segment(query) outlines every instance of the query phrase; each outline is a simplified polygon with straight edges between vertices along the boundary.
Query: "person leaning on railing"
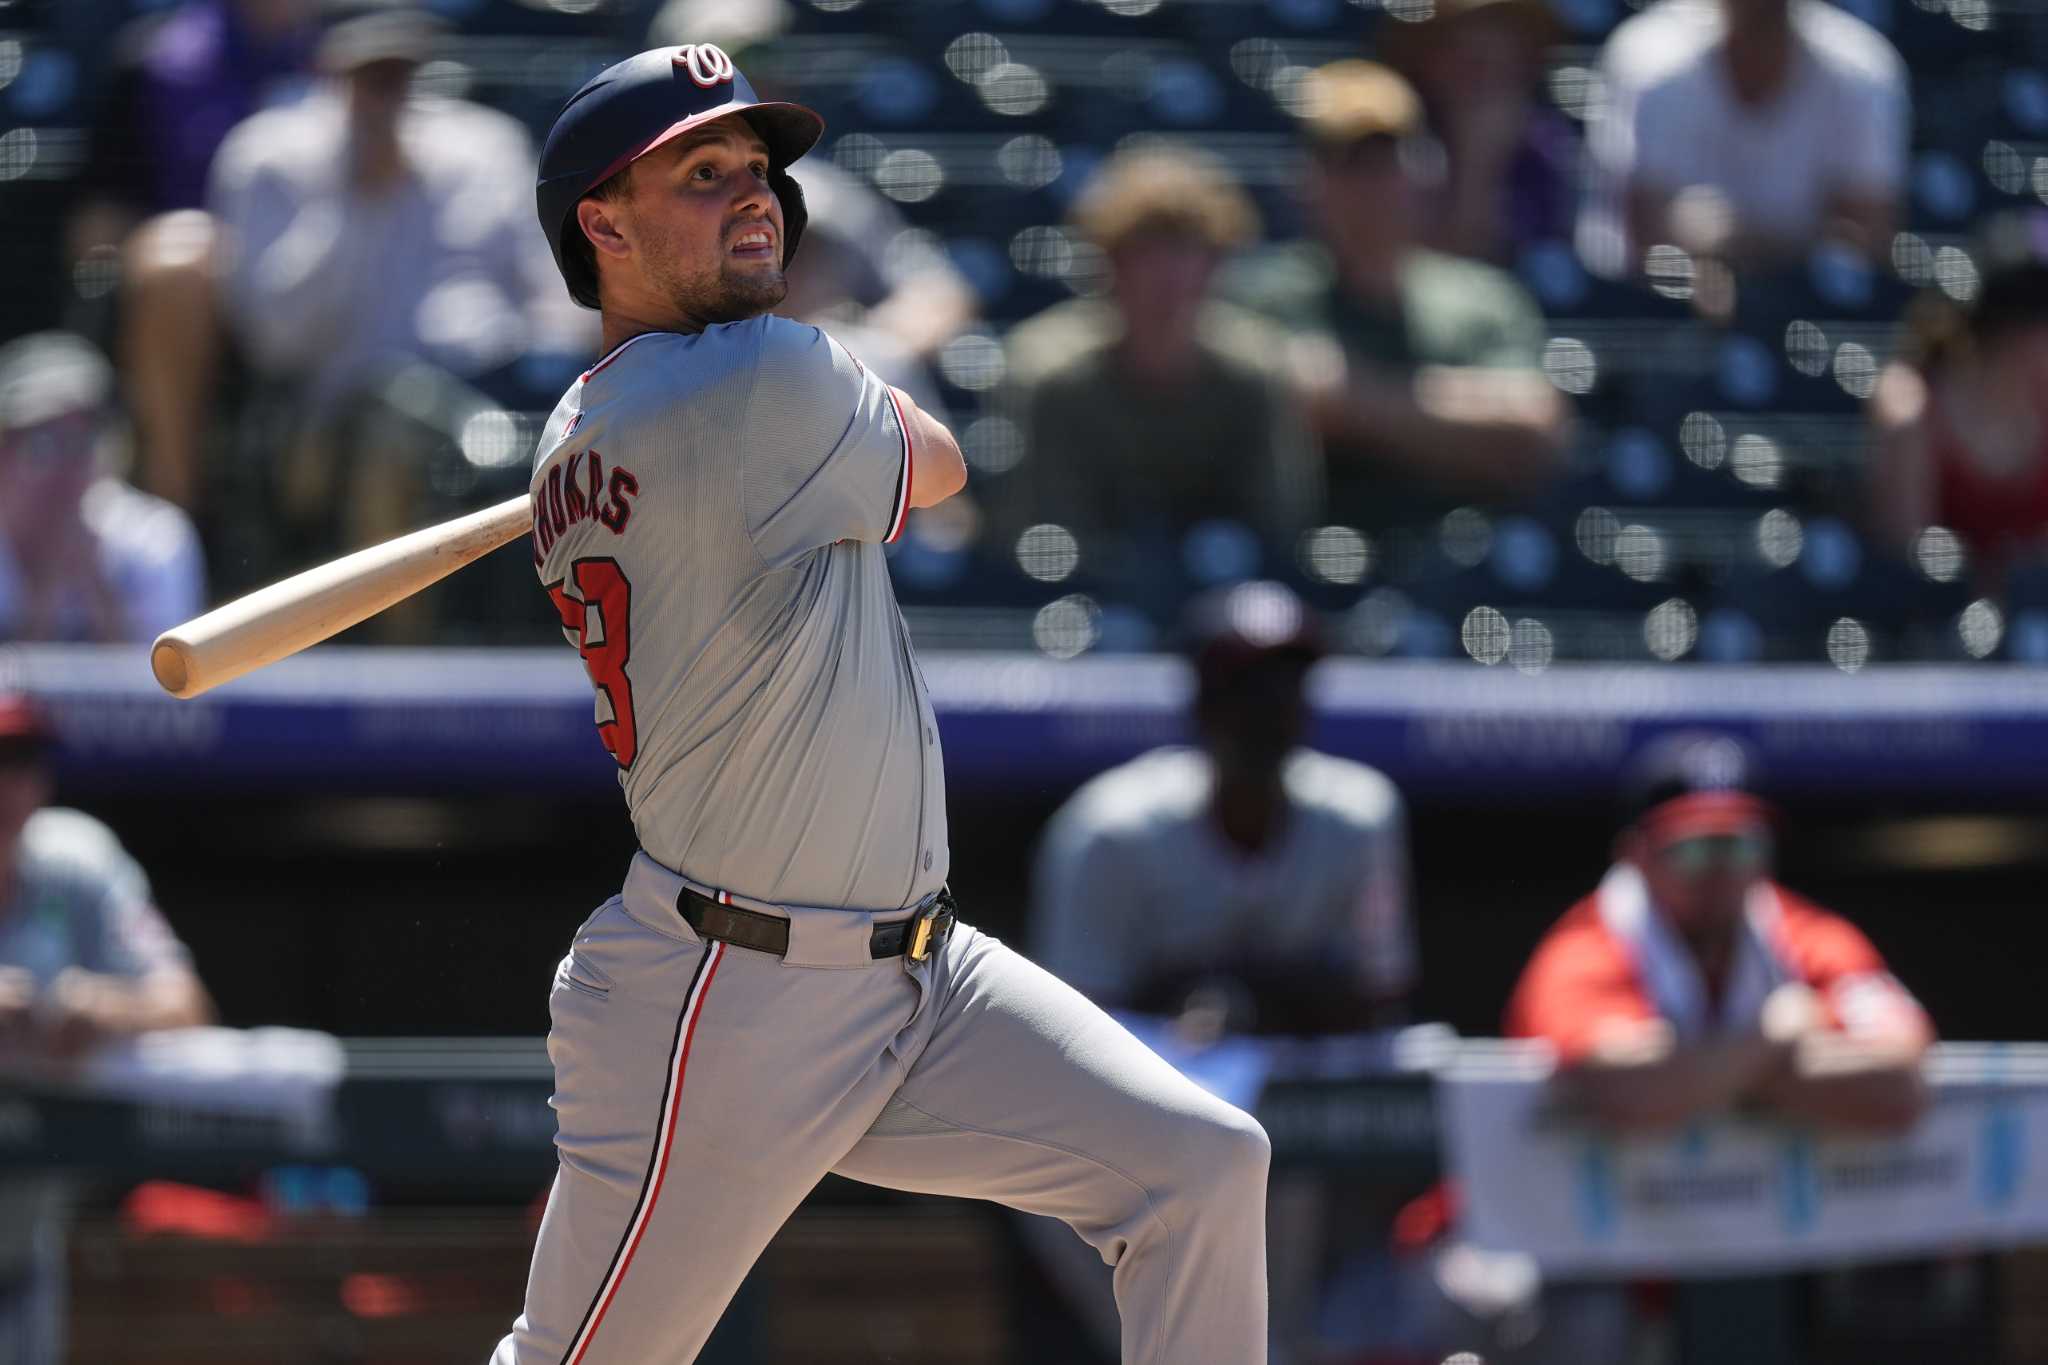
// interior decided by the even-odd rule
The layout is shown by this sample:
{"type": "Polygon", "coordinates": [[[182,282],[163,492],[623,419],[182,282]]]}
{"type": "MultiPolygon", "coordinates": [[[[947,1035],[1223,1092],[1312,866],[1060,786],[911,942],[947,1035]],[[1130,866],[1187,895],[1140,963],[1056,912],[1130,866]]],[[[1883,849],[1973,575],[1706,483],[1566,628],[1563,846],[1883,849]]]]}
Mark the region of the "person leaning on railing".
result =
{"type": "Polygon", "coordinates": [[[1506,1013],[1508,1035],[1549,1040],[1559,1054],[1561,1082],[1596,1121],[1627,1129],[1668,1127],[1740,1104],[1755,1104],[1781,1117],[1836,1127],[1894,1130],[1911,1124],[1925,1104],[1920,1062],[1934,1034],[1927,1015],[1863,934],[1846,920],[1806,901],[1772,881],[1773,826],[1770,809],[1751,792],[1748,752],[1732,737],[1682,733],[1648,751],[1627,789],[1628,822],[1617,842],[1617,859],[1597,889],[1554,925],[1527,964],[1506,1013]]]}

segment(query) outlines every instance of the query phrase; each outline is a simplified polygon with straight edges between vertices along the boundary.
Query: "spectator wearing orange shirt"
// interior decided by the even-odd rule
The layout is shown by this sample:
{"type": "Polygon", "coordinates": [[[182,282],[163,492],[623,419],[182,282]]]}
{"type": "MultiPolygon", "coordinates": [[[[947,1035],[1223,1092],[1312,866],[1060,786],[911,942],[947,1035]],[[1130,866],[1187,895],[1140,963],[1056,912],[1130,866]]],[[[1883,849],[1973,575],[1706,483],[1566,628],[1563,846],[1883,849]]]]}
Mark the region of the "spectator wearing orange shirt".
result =
{"type": "Polygon", "coordinates": [[[1773,825],[1768,807],[1752,794],[1748,753],[1732,738],[1689,733],[1653,747],[1629,787],[1631,819],[1618,840],[1616,861],[1597,889],[1553,926],[1526,967],[1506,1013],[1508,1035],[1548,1039],[1559,1051],[1561,1081],[1596,1120],[1620,1129],[1663,1128],[1742,1104],[1759,1106],[1787,1118],[1838,1127],[1884,1129],[1908,1126],[1924,1104],[1920,1061],[1933,1035],[1927,1016],[1864,935],[1845,920],[1787,891],[1772,880],[1773,825]]]}

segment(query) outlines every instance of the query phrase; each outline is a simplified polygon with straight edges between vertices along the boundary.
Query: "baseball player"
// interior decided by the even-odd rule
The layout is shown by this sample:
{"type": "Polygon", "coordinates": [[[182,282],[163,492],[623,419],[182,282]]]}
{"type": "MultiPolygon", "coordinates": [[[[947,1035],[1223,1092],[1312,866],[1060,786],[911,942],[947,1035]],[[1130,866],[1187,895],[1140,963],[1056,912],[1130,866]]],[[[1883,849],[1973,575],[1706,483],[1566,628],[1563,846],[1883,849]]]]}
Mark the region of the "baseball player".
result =
{"type": "Polygon", "coordinates": [[[594,684],[599,735],[613,756],[641,846],[621,889],[578,930],[550,994],[559,1169],[537,1240],[525,1306],[494,1362],[691,1362],[759,1251],[826,1172],[903,1190],[981,1197],[1066,1221],[1113,1266],[1127,1363],[1239,1365],[1266,1360],[1264,1198],[1269,1146],[1257,1123],[1185,1079],[1065,984],[954,918],[937,726],[881,551],[910,512],[958,492],[965,471],[953,436],[818,329],[771,316],[806,217],[787,165],[816,144],[823,122],[808,108],[760,101],[723,51],[701,43],[646,52],[602,72],[572,98],[547,139],[537,191],[541,218],[573,297],[601,312],[608,352],[568,392],[543,433],[534,470],[535,565],[594,684]]]}
{"type": "Polygon", "coordinates": [[[1190,717],[1198,745],[1157,748],[1090,780],[1050,820],[1038,852],[1033,887],[1032,956],[1100,1004],[1152,1013],[1178,1013],[1195,999],[1235,1030],[1306,1035],[1351,1032],[1400,1022],[1418,967],[1409,902],[1405,812],[1399,790],[1377,769],[1304,747],[1309,722],[1306,676],[1325,649],[1321,633],[1300,600],[1278,583],[1254,581],[1210,595],[1187,614],[1197,688],[1190,717]]]}

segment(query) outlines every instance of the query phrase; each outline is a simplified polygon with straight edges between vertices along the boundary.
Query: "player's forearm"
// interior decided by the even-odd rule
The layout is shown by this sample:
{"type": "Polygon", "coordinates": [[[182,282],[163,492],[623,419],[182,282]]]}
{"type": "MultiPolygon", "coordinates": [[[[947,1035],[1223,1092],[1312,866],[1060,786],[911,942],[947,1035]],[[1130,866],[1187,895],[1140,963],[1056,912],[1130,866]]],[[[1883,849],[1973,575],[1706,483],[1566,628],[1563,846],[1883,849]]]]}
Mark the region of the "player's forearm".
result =
{"type": "Polygon", "coordinates": [[[1569,422],[1554,393],[1475,414],[1425,405],[1405,386],[1370,378],[1331,393],[1316,404],[1313,415],[1330,445],[1391,466],[1417,479],[1489,493],[1506,494],[1524,491],[1545,479],[1561,464],[1569,422]]]}
{"type": "Polygon", "coordinates": [[[918,358],[928,357],[962,328],[975,314],[974,294],[946,273],[929,272],[916,276],[868,312],[868,325],[891,334],[918,358]]]}
{"type": "Polygon", "coordinates": [[[106,1037],[131,1036],[168,1029],[201,1026],[212,1023],[216,1017],[211,999],[196,976],[187,970],[164,970],[136,979],[81,973],[63,986],[78,993],[76,997],[106,1037]]]}
{"type": "Polygon", "coordinates": [[[1778,1116],[1819,1126],[1893,1132],[1911,1126],[1925,1109],[1928,1097],[1921,1061],[1925,1048],[1916,1040],[1869,1042],[1824,1033],[1802,1040],[1793,1065],[1757,1096],[1778,1116]]]}
{"type": "Polygon", "coordinates": [[[1558,1083],[1597,1123],[1625,1130],[1659,1129],[1680,1125],[1699,1115],[1729,1109],[1761,1081],[1786,1063],[1787,1049],[1752,1031],[1733,1038],[1680,1047],[1649,1055],[1597,1054],[1562,1073],[1558,1083]]]}

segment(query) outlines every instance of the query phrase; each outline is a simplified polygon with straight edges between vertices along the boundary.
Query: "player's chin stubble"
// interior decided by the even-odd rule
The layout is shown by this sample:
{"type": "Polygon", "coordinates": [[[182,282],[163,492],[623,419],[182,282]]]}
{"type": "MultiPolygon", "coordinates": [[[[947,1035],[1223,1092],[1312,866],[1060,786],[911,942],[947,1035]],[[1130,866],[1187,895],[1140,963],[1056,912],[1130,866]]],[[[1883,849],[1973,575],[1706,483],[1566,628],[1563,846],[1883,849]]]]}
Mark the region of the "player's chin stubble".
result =
{"type": "Polygon", "coordinates": [[[742,266],[724,258],[715,269],[695,273],[671,272],[661,283],[680,314],[710,325],[739,321],[768,312],[781,303],[787,292],[787,282],[781,267],[760,265],[742,266]]]}

